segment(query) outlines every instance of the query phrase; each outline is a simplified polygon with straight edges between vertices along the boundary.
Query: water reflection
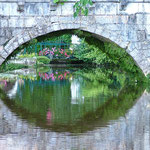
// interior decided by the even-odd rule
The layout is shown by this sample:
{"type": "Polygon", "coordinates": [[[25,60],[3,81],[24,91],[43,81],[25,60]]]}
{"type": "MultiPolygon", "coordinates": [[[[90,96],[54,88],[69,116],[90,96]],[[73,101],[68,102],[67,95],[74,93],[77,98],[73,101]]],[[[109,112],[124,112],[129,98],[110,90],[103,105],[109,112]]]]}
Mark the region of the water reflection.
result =
{"type": "Polygon", "coordinates": [[[23,149],[24,144],[28,145],[27,149],[88,149],[99,150],[99,146],[102,149],[135,149],[134,147],[137,142],[135,136],[136,135],[142,134],[141,137],[147,133],[149,134],[149,129],[147,130],[144,123],[150,118],[148,101],[144,98],[148,98],[148,95],[144,94],[136,104],[136,101],[142,94],[144,90],[144,86],[137,84],[127,84],[130,80],[125,74],[118,72],[113,72],[110,70],[105,71],[101,69],[88,69],[72,68],[68,69],[56,68],[43,69],[38,69],[36,74],[26,76],[19,74],[17,80],[13,80],[5,79],[7,86],[1,79],[2,85],[1,83],[0,97],[3,101],[0,101],[0,117],[1,135],[0,139],[4,137],[4,140],[0,140],[0,148],[10,142],[10,138],[13,145],[16,141],[16,149],[23,149]],[[146,114],[145,118],[139,119],[138,115],[140,115],[146,114]],[[139,125],[145,128],[138,133],[139,125]],[[25,141],[19,144],[19,138],[20,138],[25,141]],[[31,145],[31,141],[26,139],[34,139],[31,145]],[[39,142],[41,139],[44,143],[39,142]],[[15,136],[15,142],[13,139],[15,136]]]}

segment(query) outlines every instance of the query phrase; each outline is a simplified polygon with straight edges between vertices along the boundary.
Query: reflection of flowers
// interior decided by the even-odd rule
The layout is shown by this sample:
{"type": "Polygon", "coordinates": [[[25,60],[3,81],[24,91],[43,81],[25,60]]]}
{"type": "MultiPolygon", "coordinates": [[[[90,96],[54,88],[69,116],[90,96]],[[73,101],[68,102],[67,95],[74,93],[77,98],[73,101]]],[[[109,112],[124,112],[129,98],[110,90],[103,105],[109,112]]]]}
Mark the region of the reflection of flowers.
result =
{"type": "Polygon", "coordinates": [[[52,118],[52,114],[49,108],[47,112],[46,118],[48,122],[48,124],[49,126],[51,122],[50,122],[52,118]]]}
{"type": "Polygon", "coordinates": [[[57,72],[49,74],[47,73],[40,73],[39,71],[39,75],[43,80],[47,80],[51,79],[53,81],[57,80],[56,79],[60,80],[65,79],[67,79],[67,75],[71,73],[69,71],[65,71],[67,72],[61,73],[61,74],[57,72]]]}
{"type": "Polygon", "coordinates": [[[48,109],[47,116],[47,120],[51,120],[52,115],[50,109],[48,109]]]}
{"type": "Polygon", "coordinates": [[[0,84],[5,86],[6,88],[7,86],[7,81],[6,80],[2,80],[0,83],[0,84]]]}

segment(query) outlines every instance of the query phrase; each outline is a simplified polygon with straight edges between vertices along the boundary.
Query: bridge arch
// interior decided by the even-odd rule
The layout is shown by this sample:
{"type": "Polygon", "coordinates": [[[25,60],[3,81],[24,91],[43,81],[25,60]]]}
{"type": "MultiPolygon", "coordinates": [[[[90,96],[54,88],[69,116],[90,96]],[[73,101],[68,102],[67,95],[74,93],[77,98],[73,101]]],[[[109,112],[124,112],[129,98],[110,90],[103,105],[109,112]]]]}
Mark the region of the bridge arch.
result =
{"type": "Polygon", "coordinates": [[[123,40],[124,36],[123,38],[120,33],[122,31],[117,32],[113,32],[109,26],[106,28],[102,26],[98,26],[94,23],[91,23],[90,26],[88,21],[84,21],[82,24],[77,22],[77,23],[53,23],[49,24],[46,22],[41,22],[41,24],[37,26],[33,27],[29,29],[23,30],[21,33],[17,34],[8,41],[6,45],[4,45],[2,50],[0,52],[0,65],[20,46],[23,44],[24,44],[35,38],[58,31],[69,30],[80,30],[88,32],[93,36],[102,41],[108,41],[116,44],[120,47],[125,49],[125,50],[133,59],[138,67],[146,74],[147,72],[147,70],[145,70],[139,58],[141,58],[141,56],[139,56],[139,52],[135,49],[133,49],[133,45],[134,43],[131,44],[129,41],[123,40]],[[136,53],[136,58],[135,56],[136,53]]]}

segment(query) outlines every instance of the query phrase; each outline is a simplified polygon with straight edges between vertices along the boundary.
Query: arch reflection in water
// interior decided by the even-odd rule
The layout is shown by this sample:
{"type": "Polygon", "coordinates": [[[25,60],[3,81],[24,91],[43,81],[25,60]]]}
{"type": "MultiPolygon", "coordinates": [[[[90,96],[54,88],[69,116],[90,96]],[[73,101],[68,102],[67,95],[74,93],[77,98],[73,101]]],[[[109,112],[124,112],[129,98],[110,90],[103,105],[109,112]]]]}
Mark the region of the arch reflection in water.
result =
{"type": "Polygon", "coordinates": [[[119,72],[112,72],[111,70],[93,69],[62,68],[53,68],[45,70],[38,70],[36,75],[30,76],[23,76],[19,75],[19,77],[15,82],[14,80],[14,85],[9,88],[9,81],[7,84],[7,88],[3,86],[0,94],[1,98],[8,107],[20,117],[26,120],[35,126],[52,130],[62,132],[69,131],[67,132],[78,133],[85,132],[101,126],[106,126],[110,120],[117,120],[120,116],[124,116],[128,109],[132,107],[136,99],[140,97],[144,89],[143,87],[136,84],[128,85],[129,78],[119,72]]]}

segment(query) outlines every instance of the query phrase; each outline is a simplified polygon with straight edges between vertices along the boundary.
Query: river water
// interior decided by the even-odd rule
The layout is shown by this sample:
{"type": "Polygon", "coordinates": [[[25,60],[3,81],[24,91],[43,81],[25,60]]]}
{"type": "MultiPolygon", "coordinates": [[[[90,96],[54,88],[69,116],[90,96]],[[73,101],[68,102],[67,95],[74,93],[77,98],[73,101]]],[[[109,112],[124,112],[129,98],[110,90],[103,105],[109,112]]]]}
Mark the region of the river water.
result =
{"type": "Polygon", "coordinates": [[[35,69],[19,70],[5,75],[1,75],[0,83],[0,150],[150,150],[150,95],[141,84],[131,81],[129,76],[123,72],[108,69],[96,68],[75,68],[77,67],[69,68],[53,68],[48,67],[35,69]]]}

